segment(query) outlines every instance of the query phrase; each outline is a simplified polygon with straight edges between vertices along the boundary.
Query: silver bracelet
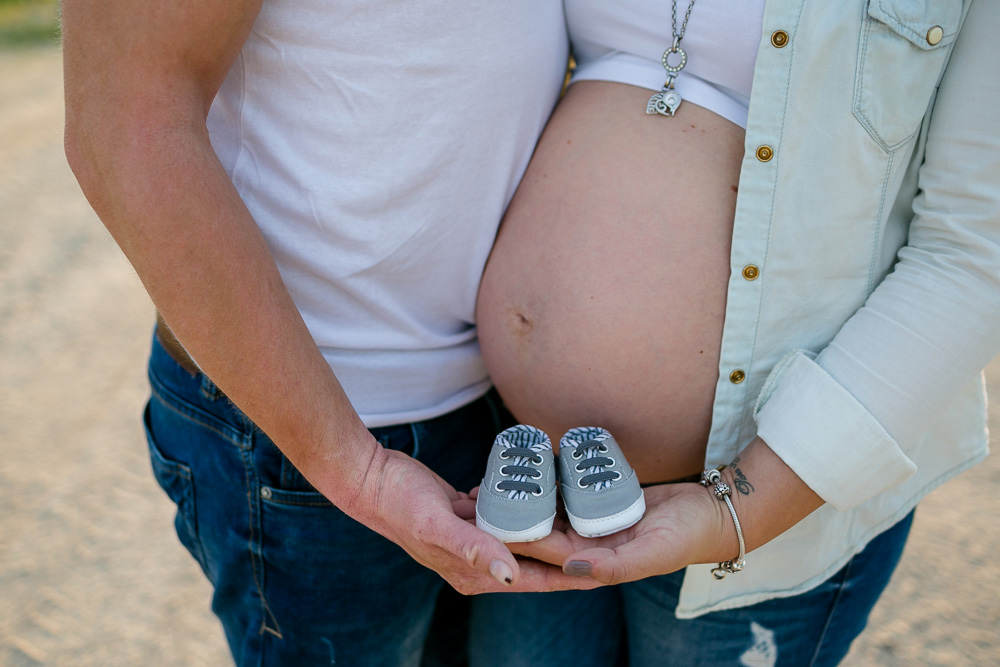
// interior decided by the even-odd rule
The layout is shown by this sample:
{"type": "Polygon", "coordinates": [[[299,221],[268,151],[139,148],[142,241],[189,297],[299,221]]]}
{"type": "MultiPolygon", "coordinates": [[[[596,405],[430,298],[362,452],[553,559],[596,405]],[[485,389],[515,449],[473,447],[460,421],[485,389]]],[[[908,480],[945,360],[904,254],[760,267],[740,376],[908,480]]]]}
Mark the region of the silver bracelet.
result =
{"type": "Polygon", "coordinates": [[[745,546],[741,526],[734,507],[730,499],[731,489],[727,483],[721,480],[720,469],[708,469],[703,472],[700,483],[707,488],[714,485],[714,493],[717,499],[725,502],[733,519],[737,533],[740,549],[738,557],[732,560],[720,562],[718,567],[711,571],[713,576],[718,580],[723,580],[728,573],[734,573],[742,571],[746,563],[745,558],[745,546]]]}

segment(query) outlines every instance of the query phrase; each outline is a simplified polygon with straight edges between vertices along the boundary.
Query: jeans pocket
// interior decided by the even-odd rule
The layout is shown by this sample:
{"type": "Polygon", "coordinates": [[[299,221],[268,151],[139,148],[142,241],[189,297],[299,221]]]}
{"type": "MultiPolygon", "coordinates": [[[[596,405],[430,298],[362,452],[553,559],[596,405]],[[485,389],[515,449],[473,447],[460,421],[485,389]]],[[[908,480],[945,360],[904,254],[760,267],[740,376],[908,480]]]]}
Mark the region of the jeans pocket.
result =
{"type": "Polygon", "coordinates": [[[147,404],[144,412],[143,419],[153,474],[158,484],[177,508],[175,519],[175,529],[181,542],[208,575],[207,565],[202,545],[199,538],[195,497],[194,479],[191,467],[185,463],[170,458],[165,454],[157,443],[152,426],[151,411],[153,398],[147,404]]]}
{"type": "MultiPolygon", "coordinates": [[[[257,473],[262,483],[261,495],[264,502],[306,507],[332,506],[331,502],[318,491],[266,435],[262,434],[257,440],[257,447],[262,451],[259,456],[257,473]]],[[[412,437],[405,438],[399,437],[391,439],[380,431],[390,429],[374,429],[373,434],[382,447],[413,455],[412,437]]],[[[410,425],[389,428],[409,435],[410,425]]]]}
{"type": "Polygon", "coordinates": [[[857,64],[854,105],[854,115],[885,151],[892,152],[915,135],[933,97],[961,22],[963,0],[869,0],[861,31],[857,64]]]}

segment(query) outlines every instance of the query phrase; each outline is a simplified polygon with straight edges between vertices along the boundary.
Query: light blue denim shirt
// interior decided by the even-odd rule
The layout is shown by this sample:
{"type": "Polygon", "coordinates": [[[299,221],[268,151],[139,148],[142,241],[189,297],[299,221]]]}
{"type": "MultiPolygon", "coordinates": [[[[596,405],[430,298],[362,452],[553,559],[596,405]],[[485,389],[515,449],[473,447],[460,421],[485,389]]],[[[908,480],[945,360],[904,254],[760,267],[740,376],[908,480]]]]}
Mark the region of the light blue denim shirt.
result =
{"type": "Polygon", "coordinates": [[[730,282],[707,465],[727,463],[758,434],[827,504],[789,531],[748,555],[746,571],[718,582],[709,574],[712,565],[688,568],[677,613],[682,618],[804,592],[829,577],[874,536],[905,516],[929,491],[987,455],[986,402],[981,370],[1000,350],[1000,1],[984,0],[768,0],[754,75],[733,236],[730,282]]]}

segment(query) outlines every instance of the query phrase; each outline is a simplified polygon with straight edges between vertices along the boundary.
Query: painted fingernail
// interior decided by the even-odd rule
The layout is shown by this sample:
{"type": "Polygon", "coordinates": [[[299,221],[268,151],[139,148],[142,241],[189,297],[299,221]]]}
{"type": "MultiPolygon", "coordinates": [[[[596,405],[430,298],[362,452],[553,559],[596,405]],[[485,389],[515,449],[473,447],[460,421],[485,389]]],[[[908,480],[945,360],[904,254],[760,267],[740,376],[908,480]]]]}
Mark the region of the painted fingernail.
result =
{"type": "Polygon", "coordinates": [[[592,573],[592,566],[590,562],[584,561],[570,561],[564,568],[564,573],[573,576],[590,576],[592,573]]]}
{"type": "Polygon", "coordinates": [[[499,582],[511,586],[513,574],[511,568],[502,560],[496,559],[491,562],[489,570],[492,576],[499,582]]]}

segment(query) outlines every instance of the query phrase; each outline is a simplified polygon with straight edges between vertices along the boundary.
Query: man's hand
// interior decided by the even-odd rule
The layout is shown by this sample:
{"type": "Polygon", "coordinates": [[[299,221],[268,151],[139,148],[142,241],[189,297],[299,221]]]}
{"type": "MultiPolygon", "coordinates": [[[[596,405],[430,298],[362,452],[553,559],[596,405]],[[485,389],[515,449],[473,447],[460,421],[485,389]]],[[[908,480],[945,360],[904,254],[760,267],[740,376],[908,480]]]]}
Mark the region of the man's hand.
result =
{"type": "Polygon", "coordinates": [[[438,573],[459,592],[465,594],[505,591],[527,592],[595,588],[599,582],[564,574],[559,565],[527,560],[519,562],[502,542],[466,521],[470,507],[468,495],[459,492],[424,465],[402,453],[379,449],[353,502],[341,504],[344,511],[399,545],[417,561],[438,573]]]}

